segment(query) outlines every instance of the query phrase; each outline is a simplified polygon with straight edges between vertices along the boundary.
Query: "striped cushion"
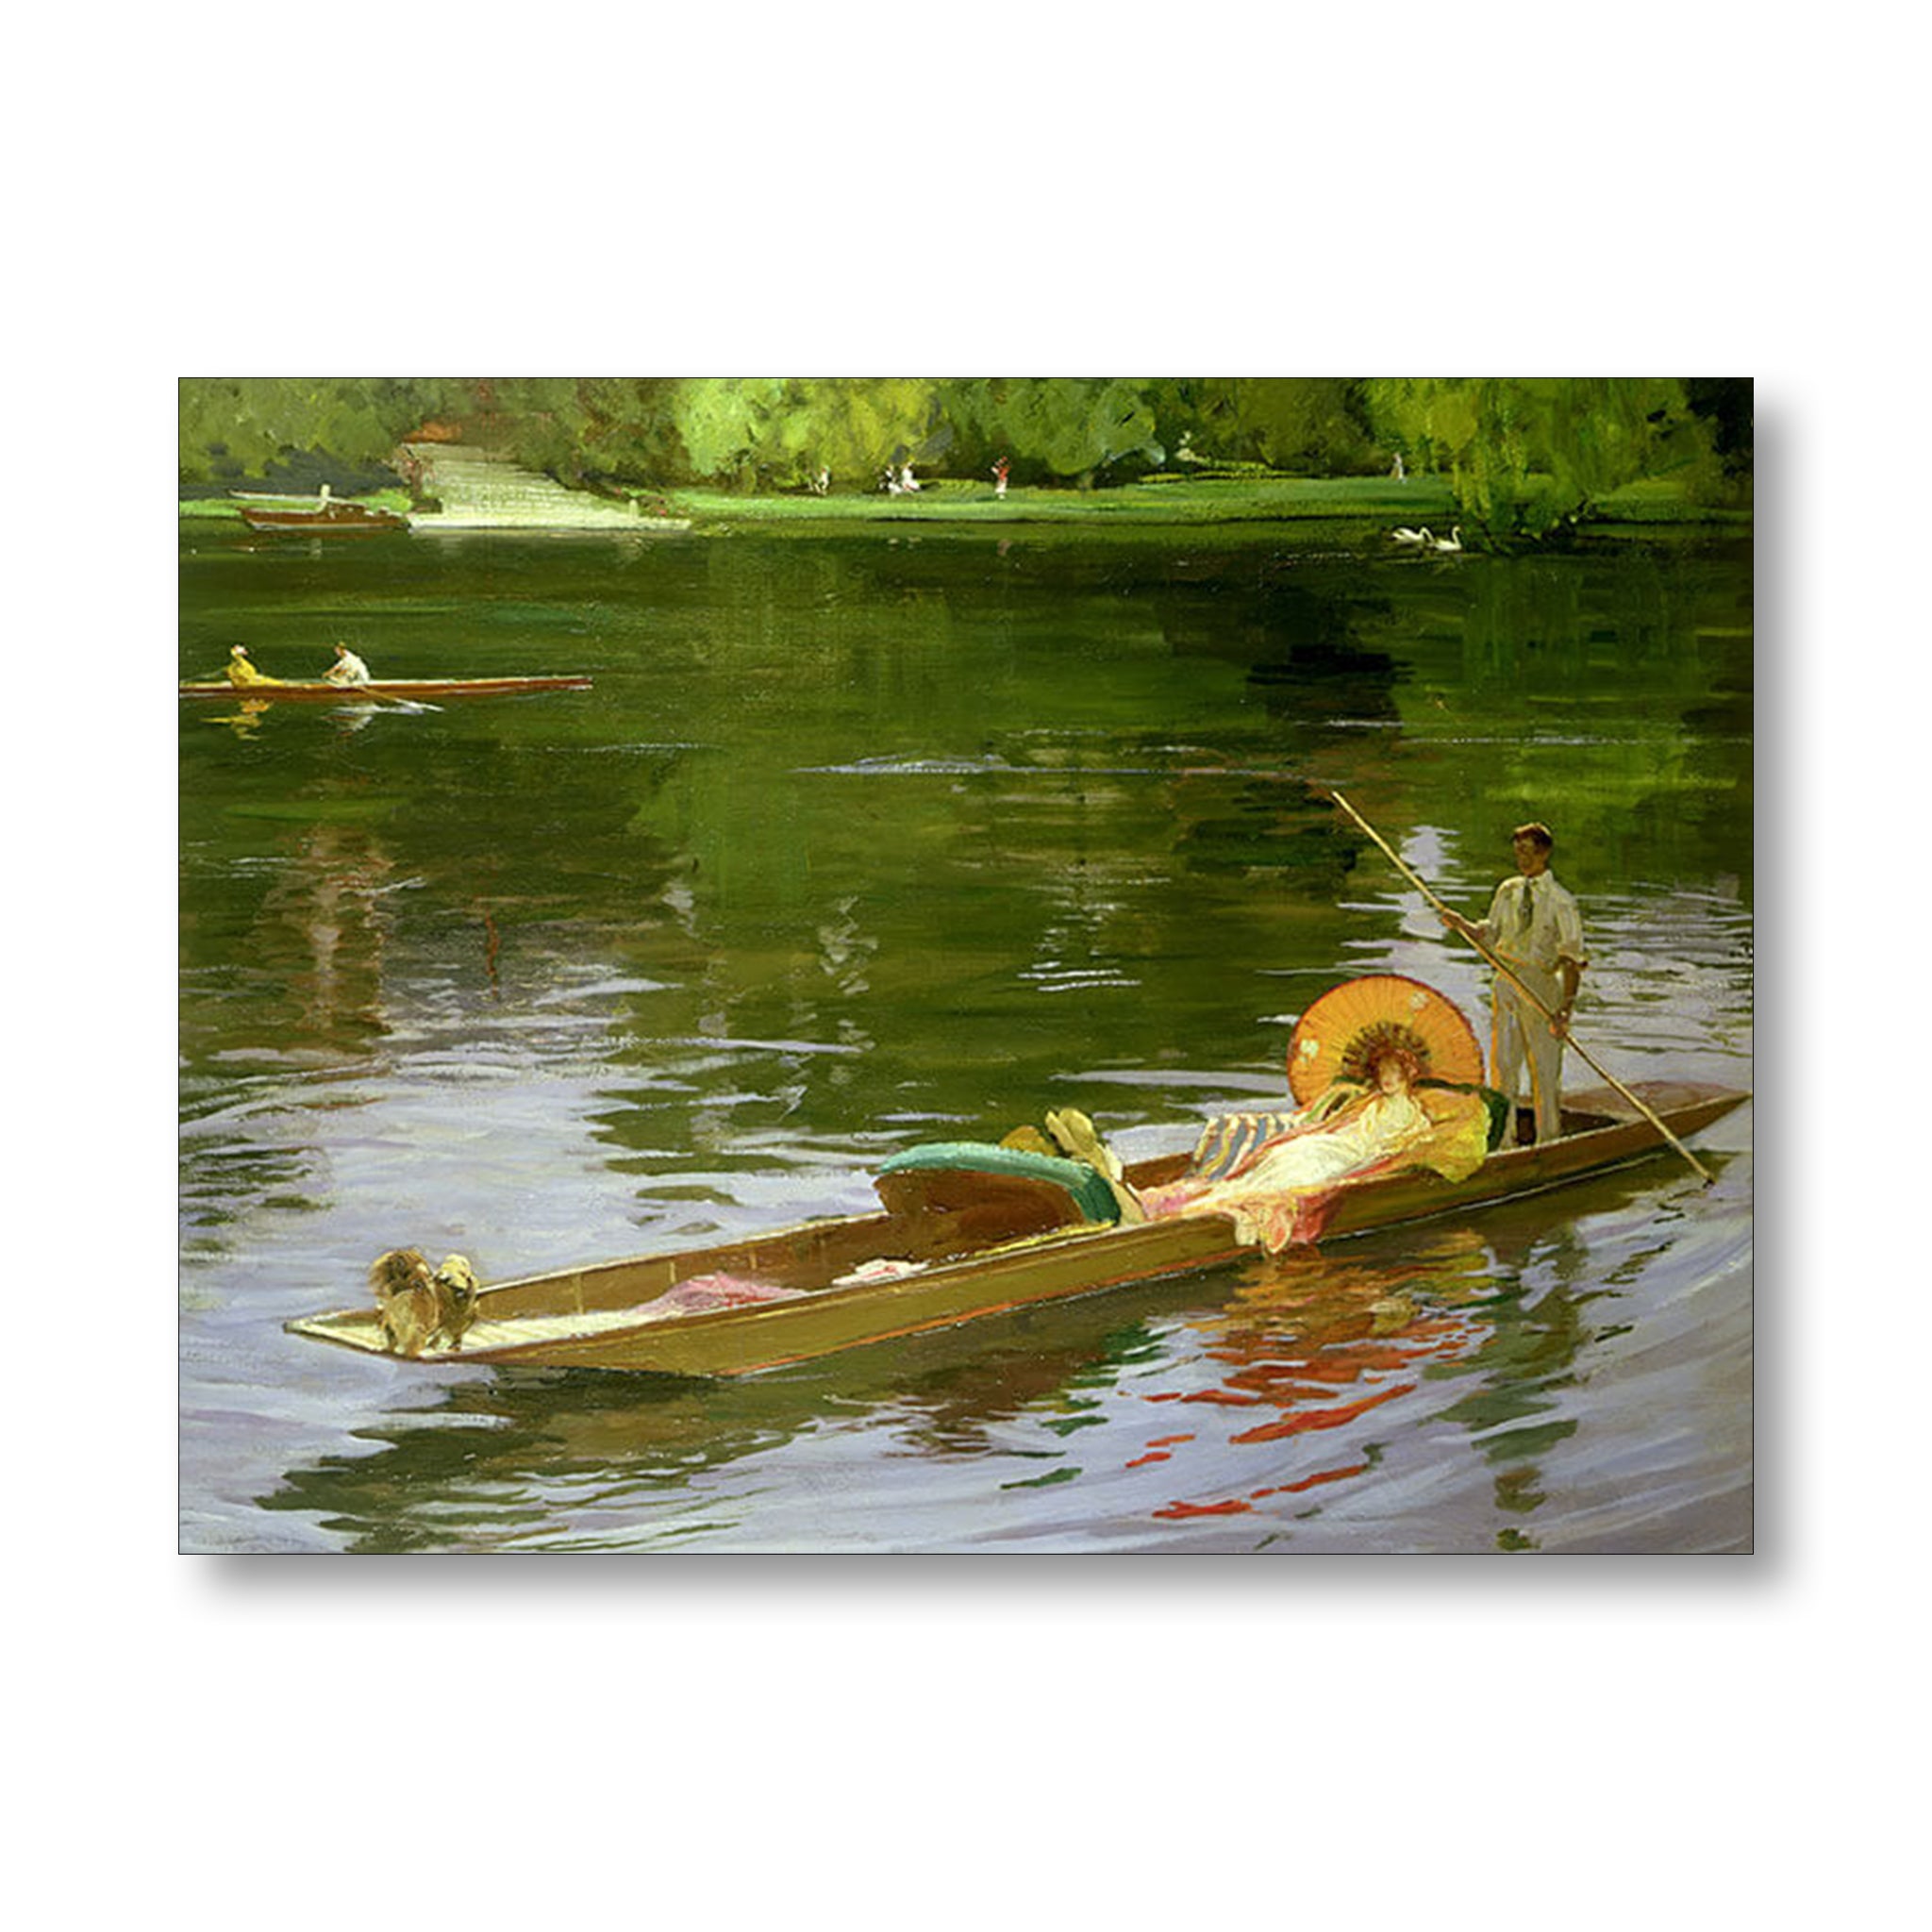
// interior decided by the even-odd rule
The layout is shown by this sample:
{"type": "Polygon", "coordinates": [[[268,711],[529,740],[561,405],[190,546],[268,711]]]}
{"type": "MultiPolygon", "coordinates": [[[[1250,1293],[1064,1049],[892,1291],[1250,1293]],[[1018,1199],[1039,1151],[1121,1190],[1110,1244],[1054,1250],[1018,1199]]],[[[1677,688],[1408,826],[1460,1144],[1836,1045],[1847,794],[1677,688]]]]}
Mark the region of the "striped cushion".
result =
{"type": "Polygon", "coordinates": [[[1284,1132],[1295,1117],[1291,1111],[1233,1112],[1212,1120],[1204,1130],[1194,1149],[1189,1176],[1209,1182],[1225,1178],[1245,1163],[1263,1143],[1284,1132]]]}

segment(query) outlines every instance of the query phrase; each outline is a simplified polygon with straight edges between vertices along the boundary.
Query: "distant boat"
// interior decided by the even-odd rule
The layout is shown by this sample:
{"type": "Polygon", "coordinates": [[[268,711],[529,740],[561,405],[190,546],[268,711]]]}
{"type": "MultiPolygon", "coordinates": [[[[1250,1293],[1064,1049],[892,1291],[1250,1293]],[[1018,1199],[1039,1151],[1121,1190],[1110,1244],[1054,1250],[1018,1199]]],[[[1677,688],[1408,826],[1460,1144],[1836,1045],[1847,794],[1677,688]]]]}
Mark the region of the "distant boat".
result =
{"type": "Polygon", "coordinates": [[[517,695],[541,691],[591,689],[591,679],[583,675],[409,680],[374,680],[361,684],[337,684],[323,680],[267,682],[238,686],[226,680],[182,684],[177,688],[181,698],[289,702],[421,701],[450,698],[517,695]]]}
{"type": "Polygon", "coordinates": [[[392,512],[348,502],[327,501],[317,503],[293,498],[274,506],[259,498],[240,504],[240,514],[250,529],[266,534],[334,535],[363,535],[408,529],[407,519],[392,512]]]}

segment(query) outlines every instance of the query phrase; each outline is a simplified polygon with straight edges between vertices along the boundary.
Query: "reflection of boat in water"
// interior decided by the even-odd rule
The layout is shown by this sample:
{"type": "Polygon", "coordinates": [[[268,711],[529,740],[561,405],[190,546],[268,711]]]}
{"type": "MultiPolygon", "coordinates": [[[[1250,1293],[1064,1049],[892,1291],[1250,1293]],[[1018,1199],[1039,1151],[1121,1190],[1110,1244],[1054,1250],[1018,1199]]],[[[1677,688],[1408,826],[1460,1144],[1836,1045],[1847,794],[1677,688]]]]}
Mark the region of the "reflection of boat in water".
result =
{"type": "Polygon", "coordinates": [[[591,679],[580,675],[563,675],[401,680],[385,679],[350,686],[313,680],[236,686],[227,681],[187,683],[177,687],[180,697],[196,699],[246,697],[247,702],[325,702],[340,704],[363,702],[440,700],[453,698],[509,696],[543,691],[589,690],[591,679]]]}
{"type": "Polygon", "coordinates": [[[319,504],[294,498],[278,505],[258,497],[240,504],[240,515],[251,530],[265,534],[317,536],[370,535],[408,529],[408,519],[396,513],[349,502],[326,501],[319,504]]]}
{"type": "MultiPolygon", "coordinates": [[[[739,1375],[1002,1312],[1214,1266],[1251,1256],[1228,1217],[1212,1214],[1141,1222],[1106,1221],[1091,1172],[1066,1161],[1003,1164],[1006,1171],[902,1160],[878,1177],[886,1213],[816,1222],[712,1247],[621,1260],[486,1286],[462,1348],[423,1354],[422,1362],[583,1367],[694,1375],[739,1375]]],[[[1665,1152],[1658,1130],[1623,1097],[1605,1090],[1571,1097],[1561,1138],[1545,1144],[1498,1149],[1458,1181],[1416,1167],[1369,1172],[1340,1182],[1325,1218],[1324,1241],[1512,1201],[1665,1152]]],[[[1748,1097],[1734,1089],[1657,1082],[1633,1091],[1681,1140],[1724,1118],[1748,1097]]],[[[331,1312],[289,1323],[291,1333],[371,1353],[386,1352],[374,1307],[331,1312]]],[[[1134,1188],[1160,1187],[1183,1174],[1185,1154],[1138,1163],[1125,1176],[1134,1188]]]]}

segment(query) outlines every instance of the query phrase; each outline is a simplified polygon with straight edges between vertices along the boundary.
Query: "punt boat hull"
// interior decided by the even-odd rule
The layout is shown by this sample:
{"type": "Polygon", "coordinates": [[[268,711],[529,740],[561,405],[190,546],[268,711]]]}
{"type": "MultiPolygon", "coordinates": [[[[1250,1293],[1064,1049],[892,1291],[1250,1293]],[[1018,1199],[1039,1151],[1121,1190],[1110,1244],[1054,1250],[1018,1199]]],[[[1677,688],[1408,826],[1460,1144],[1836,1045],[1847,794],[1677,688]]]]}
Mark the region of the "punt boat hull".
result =
{"type": "MultiPolygon", "coordinates": [[[[1101,1226],[1088,1224],[1005,1239],[982,1213],[934,1211],[886,1213],[814,1222],[708,1248],[636,1257],[505,1282],[481,1290],[475,1324],[459,1349],[440,1348],[409,1358],[428,1366],[475,1365],[587,1368],[700,1377],[737,1376],[1038,1305],[1233,1262],[1259,1252],[1237,1240],[1232,1220],[1217,1214],[1101,1226]],[[644,1307],[683,1283],[725,1273],[791,1288],[793,1297],[691,1313],[643,1315],[644,1307]],[[855,1272],[888,1260],[914,1270],[890,1279],[849,1279],[855,1272]]],[[[1322,1243],[1386,1227],[1472,1211],[1668,1153],[1657,1131],[1620,1097],[1607,1091],[1574,1096],[1565,1109],[1566,1135],[1547,1145],[1499,1150],[1461,1182],[1416,1169],[1343,1184],[1322,1243]]],[[[1634,1088],[1681,1140],[1719,1120],[1749,1098],[1736,1090],[1652,1082],[1634,1088]]],[[[307,1317],[286,1324],[291,1334],[371,1353],[387,1353],[373,1307],[307,1317]]],[[[1189,1158],[1178,1154],[1129,1168],[1128,1180],[1145,1188],[1178,1179],[1189,1158]]]]}

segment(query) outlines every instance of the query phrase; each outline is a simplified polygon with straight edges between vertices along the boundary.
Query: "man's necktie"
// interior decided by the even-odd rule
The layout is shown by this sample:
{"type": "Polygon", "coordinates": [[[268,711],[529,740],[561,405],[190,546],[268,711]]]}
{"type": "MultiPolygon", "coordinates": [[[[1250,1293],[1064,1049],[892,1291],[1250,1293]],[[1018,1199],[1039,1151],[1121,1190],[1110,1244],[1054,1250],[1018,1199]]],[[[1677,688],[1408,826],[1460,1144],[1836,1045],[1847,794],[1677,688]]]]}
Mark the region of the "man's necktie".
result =
{"type": "Polygon", "coordinates": [[[1529,933],[1533,919],[1532,881],[1525,876],[1522,885],[1520,909],[1520,930],[1525,936],[1529,933]]]}

